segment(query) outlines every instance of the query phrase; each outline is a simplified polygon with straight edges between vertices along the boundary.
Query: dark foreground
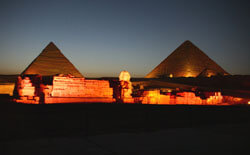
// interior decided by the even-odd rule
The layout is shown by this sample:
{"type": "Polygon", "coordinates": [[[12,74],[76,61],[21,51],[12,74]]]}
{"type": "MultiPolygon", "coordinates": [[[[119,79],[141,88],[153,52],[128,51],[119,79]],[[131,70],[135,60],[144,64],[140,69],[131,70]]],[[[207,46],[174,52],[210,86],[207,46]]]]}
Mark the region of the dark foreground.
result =
{"type": "Polygon", "coordinates": [[[27,105],[1,102],[0,107],[0,117],[1,127],[0,132],[1,146],[2,147],[0,154],[85,154],[165,154],[169,153],[174,154],[240,154],[249,150],[250,142],[250,106],[193,106],[181,105],[171,106],[111,104],[71,104],[49,105],[27,105]]]}

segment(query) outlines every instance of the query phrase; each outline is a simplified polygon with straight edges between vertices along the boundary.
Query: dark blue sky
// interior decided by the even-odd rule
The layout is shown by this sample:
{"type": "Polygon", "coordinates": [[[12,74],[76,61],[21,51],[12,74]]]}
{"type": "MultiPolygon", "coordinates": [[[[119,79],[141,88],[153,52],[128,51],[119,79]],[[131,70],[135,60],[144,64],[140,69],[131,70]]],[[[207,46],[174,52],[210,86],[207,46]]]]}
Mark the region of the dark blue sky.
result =
{"type": "Polygon", "coordinates": [[[68,59],[76,66],[83,75],[88,77],[101,76],[118,76],[120,71],[127,70],[135,77],[140,77],[144,76],[163,60],[185,40],[190,40],[227,71],[232,74],[250,74],[250,4],[248,1],[236,0],[204,0],[174,0],[172,1],[164,0],[81,0],[77,1],[71,0],[66,1],[60,0],[55,1],[51,0],[32,1],[18,0],[1,0],[0,5],[0,74],[17,74],[22,72],[42,50],[50,41],[54,42],[68,59]]]}

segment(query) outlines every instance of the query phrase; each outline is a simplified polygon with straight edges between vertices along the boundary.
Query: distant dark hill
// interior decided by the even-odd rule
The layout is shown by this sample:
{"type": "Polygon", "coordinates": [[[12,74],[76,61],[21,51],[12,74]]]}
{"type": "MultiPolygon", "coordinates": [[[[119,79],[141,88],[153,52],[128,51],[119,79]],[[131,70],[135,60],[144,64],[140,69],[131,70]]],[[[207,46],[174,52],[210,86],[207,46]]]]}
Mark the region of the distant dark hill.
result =
{"type": "Polygon", "coordinates": [[[15,83],[16,80],[18,76],[18,74],[14,75],[0,75],[0,83],[15,83]]]}

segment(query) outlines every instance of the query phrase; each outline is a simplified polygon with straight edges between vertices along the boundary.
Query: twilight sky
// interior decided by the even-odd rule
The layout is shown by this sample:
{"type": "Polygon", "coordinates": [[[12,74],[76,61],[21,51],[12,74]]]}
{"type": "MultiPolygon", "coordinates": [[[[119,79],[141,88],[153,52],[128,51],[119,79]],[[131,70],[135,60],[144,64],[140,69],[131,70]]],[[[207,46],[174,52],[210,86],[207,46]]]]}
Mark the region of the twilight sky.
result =
{"type": "Polygon", "coordinates": [[[246,0],[174,0],[170,1],[166,0],[70,0],[66,1],[60,0],[0,0],[0,74],[18,74],[22,72],[42,50],[50,41],[54,42],[62,52],[78,69],[85,77],[119,76],[120,71],[125,70],[129,71],[133,77],[143,77],[153,69],[183,42],[186,40],[190,40],[227,71],[232,74],[250,74],[250,2],[246,0]]]}

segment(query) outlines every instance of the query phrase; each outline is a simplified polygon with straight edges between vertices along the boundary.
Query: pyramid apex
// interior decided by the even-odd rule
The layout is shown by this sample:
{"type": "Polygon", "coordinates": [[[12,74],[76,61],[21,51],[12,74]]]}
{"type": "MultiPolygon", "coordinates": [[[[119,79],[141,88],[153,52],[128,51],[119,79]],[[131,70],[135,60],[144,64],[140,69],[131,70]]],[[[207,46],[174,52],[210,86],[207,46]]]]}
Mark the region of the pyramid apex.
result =
{"type": "Polygon", "coordinates": [[[54,44],[55,43],[51,41],[44,49],[44,50],[49,51],[57,51],[60,49],[54,44]]]}
{"type": "Polygon", "coordinates": [[[184,43],[193,43],[189,40],[185,40],[187,41],[184,41],[184,43]]]}
{"type": "Polygon", "coordinates": [[[52,41],[50,41],[48,45],[50,44],[54,45],[56,44],[52,41]]]}
{"type": "MultiPolygon", "coordinates": [[[[187,40],[183,42],[179,47],[180,48],[184,48],[185,49],[189,47],[190,48],[198,48],[194,43],[189,40],[187,40]]],[[[199,50],[201,51],[200,48],[199,50]]]]}
{"type": "Polygon", "coordinates": [[[188,44],[194,45],[190,40],[187,40],[183,42],[182,45],[190,45],[188,44]]]}

